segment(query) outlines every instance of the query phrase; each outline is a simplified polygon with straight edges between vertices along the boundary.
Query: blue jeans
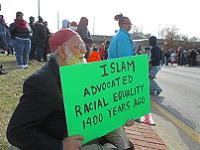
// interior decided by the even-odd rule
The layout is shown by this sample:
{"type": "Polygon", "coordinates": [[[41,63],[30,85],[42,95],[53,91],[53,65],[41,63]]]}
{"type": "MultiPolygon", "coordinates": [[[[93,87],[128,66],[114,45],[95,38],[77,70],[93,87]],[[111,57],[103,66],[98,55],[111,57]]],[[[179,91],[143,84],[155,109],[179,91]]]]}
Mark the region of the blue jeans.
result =
{"type": "Polygon", "coordinates": [[[151,76],[153,76],[155,78],[157,74],[161,69],[161,67],[159,66],[153,66],[150,71],[151,76]]]}
{"type": "Polygon", "coordinates": [[[31,48],[31,43],[30,39],[20,39],[16,38],[14,41],[14,48],[16,53],[16,57],[18,65],[28,65],[29,55],[31,48]]]}
{"type": "Polygon", "coordinates": [[[150,80],[150,92],[151,94],[155,94],[155,90],[158,95],[162,90],[159,86],[155,81],[156,80],[154,80],[158,72],[160,71],[161,67],[159,66],[153,66],[151,70],[150,71],[150,77],[151,75],[150,80]]]}

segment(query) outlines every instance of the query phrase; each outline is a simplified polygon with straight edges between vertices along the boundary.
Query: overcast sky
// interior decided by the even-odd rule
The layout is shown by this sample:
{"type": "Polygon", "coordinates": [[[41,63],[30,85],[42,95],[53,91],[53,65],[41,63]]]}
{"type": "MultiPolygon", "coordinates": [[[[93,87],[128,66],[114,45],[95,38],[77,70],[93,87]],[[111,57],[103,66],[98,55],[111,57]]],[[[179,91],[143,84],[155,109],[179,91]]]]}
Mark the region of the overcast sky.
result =
{"type": "MultiPolygon", "coordinates": [[[[57,30],[57,11],[60,15],[60,27],[62,19],[67,19],[70,21],[74,21],[79,22],[79,20],[83,15],[89,19],[89,29],[91,33],[105,35],[113,35],[115,30],[118,29],[118,25],[116,21],[114,21],[114,16],[120,12],[129,17],[133,24],[138,26],[142,28],[144,33],[150,33],[157,36],[158,34],[158,30],[162,28],[167,25],[176,25],[180,29],[179,33],[188,35],[190,37],[195,36],[200,37],[200,18],[199,20],[200,12],[200,0],[134,0],[41,0],[41,15],[44,19],[44,20],[48,21],[50,30],[53,32],[57,30]]],[[[38,0],[0,0],[2,9],[0,13],[4,15],[7,23],[10,23],[14,20],[16,11],[23,11],[25,20],[27,21],[30,16],[38,17],[38,13],[37,4],[38,0]]]]}

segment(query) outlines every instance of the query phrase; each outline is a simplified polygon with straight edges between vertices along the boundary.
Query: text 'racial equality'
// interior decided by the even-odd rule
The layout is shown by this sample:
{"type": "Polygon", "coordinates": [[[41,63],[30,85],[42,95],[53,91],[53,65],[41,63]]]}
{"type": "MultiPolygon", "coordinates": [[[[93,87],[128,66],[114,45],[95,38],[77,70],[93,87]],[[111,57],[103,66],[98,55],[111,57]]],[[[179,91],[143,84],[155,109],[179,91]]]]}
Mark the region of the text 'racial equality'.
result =
{"type": "Polygon", "coordinates": [[[82,126],[84,130],[88,127],[94,126],[103,122],[105,117],[108,119],[111,119],[117,117],[122,113],[126,112],[139,106],[145,103],[145,97],[141,95],[144,93],[145,84],[135,84],[135,78],[134,80],[135,70],[136,70],[134,60],[129,60],[131,61],[112,62],[109,64],[105,64],[98,66],[102,73],[101,77],[105,79],[101,81],[88,86],[83,89],[83,97],[84,103],[80,104],[76,104],[74,108],[75,113],[75,117],[78,118],[83,117],[82,122],[82,126]],[[111,74],[116,74],[114,78],[108,78],[111,74]],[[121,71],[124,74],[120,74],[121,71]]]}

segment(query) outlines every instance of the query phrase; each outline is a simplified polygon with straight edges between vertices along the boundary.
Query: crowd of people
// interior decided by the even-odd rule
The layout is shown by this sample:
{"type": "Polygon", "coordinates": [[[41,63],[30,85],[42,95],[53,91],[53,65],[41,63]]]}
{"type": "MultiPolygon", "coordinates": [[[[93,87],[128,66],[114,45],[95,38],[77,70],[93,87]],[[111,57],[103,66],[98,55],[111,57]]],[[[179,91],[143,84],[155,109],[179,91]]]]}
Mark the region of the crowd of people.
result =
{"type": "MultiPolygon", "coordinates": [[[[48,27],[48,22],[43,20],[42,16],[38,16],[38,21],[35,22],[35,18],[31,16],[30,18],[29,16],[29,23],[27,23],[24,19],[24,14],[21,12],[16,12],[16,18],[15,18],[13,23],[10,24],[10,26],[7,26],[3,15],[0,15],[0,49],[2,49],[6,51],[7,55],[11,54],[14,55],[15,53],[18,67],[23,69],[28,68],[28,61],[31,60],[43,61],[47,61],[47,56],[49,52],[50,54],[49,44],[48,40],[52,35],[48,27]]],[[[93,41],[90,33],[87,27],[88,25],[88,20],[86,17],[82,17],[79,23],[78,24],[74,21],[70,22],[67,20],[63,20],[62,25],[62,29],[66,29],[68,28],[79,33],[79,34],[83,40],[86,47],[87,51],[84,58],[88,59],[89,55],[93,48],[93,41]]]]}
{"type": "MultiPolygon", "coordinates": [[[[11,23],[9,27],[6,24],[4,19],[1,19],[1,30],[3,34],[2,33],[1,40],[1,48],[5,50],[6,50],[8,55],[11,53],[12,55],[15,52],[17,64],[19,68],[28,68],[28,61],[34,59],[38,61],[47,61],[48,45],[48,39],[51,35],[51,34],[48,28],[48,23],[45,21],[43,19],[40,15],[37,20],[39,21],[35,22],[35,18],[31,16],[29,19],[31,21],[28,23],[26,22],[23,17],[25,15],[21,12],[16,12],[16,18],[15,18],[13,23],[11,23]]],[[[2,17],[0,18],[3,18],[3,14],[2,17]]]]}
{"type": "Polygon", "coordinates": [[[187,49],[179,48],[177,51],[173,50],[169,50],[164,52],[162,58],[162,64],[167,65],[170,63],[171,64],[175,64],[175,63],[180,66],[189,66],[187,67],[199,66],[200,64],[200,48],[192,49],[187,49]]]}
{"type": "MultiPolygon", "coordinates": [[[[19,68],[23,68],[23,69],[28,67],[28,61],[31,60],[43,61],[47,61],[47,55],[50,51],[49,47],[48,40],[52,34],[48,27],[48,22],[43,20],[42,16],[38,16],[38,21],[35,22],[35,18],[31,16],[28,24],[23,18],[24,14],[21,12],[17,12],[16,17],[13,23],[9,26],[5,23],[4,16],[0,14],[0,40],[1,38],[0,48],[4,49],[7,53],[7,55],[15,53],[17,62],[19,68]]],[[[62,20],[62,29],[68,28],[79,33],[85,44],[87,51],[85,55],[86,60],[90,62],[93,61],[98,61],[108,59],[108,48],[110,45],[110,41],[105,40],[100,47],[93,44],[93,40],[89,31],[87,27],[88,25],[88,20],[86,17],[82,17],[78,24],[74,21],[71,22],[67,20],[62,20]]],[[[195,66],[200,64],[200,48],[194,49],[186,49],[180,48],[177,50],[171,50],[163,51],[162,54],[161,65],[175,64],[176,63],[181,66],[195,66]]],[[[140,54],[141,50],[139,51],[135,51],[135,54],[140,54]]],[[[120,43],[120,45],[128,45],[125,43],[120,43]]],[[[111,53],[112,56],[117,54],[111,53]]],[[[131,36],[129,40],[132,40],[131,36]]],[[[111,43],[111,49],[112,47],[112,41],[111,43]]],[[[123,51],[124,55],[126,53],[123,51]]]]}

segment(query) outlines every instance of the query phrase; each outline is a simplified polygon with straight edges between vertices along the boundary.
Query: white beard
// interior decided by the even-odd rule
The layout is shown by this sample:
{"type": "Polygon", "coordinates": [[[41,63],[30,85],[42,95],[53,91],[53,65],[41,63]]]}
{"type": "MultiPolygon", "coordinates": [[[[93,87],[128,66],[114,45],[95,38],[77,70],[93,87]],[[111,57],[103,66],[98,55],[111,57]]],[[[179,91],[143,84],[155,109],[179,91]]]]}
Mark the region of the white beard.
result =
{"type": "Polygon", "coordinates": [[[67,57],[65,61],[66,65],[80,64],[85,63],[86,63],[86,62],[85,58],[82,58],[82,59],[74,55],[71,50],[67,47],[65,47],[65,51],[67,55],[67,57]]]}

